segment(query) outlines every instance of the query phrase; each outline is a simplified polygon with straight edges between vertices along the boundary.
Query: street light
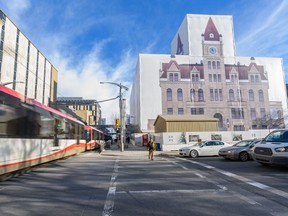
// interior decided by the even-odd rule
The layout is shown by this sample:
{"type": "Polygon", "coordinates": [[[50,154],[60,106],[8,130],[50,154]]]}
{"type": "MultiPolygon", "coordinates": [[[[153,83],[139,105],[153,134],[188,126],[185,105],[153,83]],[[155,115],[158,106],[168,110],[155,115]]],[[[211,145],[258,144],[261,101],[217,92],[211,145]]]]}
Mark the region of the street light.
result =
{"type": "Polygon", "coordinates": [[[100,82],[100,84],[110,84],[115,85],[119,87],[119,101],[120,117],[120,140],[121,150],[123,153],[124,149],[124,137],[125,123],[125,119],[123,106],[122,91],[123,88],[125,92],[126,91],[130,89],[129,88],[125,86],[120,83],[120,84],[112,82],[100,82]]]}

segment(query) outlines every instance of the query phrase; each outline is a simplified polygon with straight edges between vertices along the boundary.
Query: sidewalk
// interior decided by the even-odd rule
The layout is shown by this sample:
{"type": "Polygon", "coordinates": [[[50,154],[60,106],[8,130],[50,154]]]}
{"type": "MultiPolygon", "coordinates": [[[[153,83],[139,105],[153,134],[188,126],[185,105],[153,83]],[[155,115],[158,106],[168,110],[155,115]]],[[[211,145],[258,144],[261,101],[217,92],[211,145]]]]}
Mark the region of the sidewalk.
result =
{"type": "MultiPolygon", "coordinates": [[[[107,149],[103,150],[100,154],[104,156],[126,156],[143,156],[147,157],[148,153],[148,151],[146,146],[138,145],[134,145],[130,143],[127,148],[127,144],[125,144],[125,147],[123,152],[121,152],[121,147],[116,144],[111,145],[109,149],[107,149]]],[[[154,155],[166,154],[173,155],[178,155],[178,151],[154,151],[154,155]]]]}

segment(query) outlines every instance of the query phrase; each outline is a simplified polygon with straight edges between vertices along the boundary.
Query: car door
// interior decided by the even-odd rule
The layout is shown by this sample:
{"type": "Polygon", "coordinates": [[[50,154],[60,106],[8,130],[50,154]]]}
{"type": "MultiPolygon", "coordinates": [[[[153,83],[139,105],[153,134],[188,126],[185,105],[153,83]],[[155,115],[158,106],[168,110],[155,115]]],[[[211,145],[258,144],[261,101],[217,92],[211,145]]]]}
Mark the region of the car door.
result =
{"type": "Polygon", "coordinates": [[[219,150],[225,146],[225,144],[223,142],[219,141],[215,141],[214,144],[215,147],[213,149],[213,155],[218,155],[219,150]]]}
{"type": "Polygon", "coordinates": [[[201,146],[200,151],[200,155],[203,156],[208,156],[213,155],[214,149],[213,151],[214,145],[214,141],[208,141],[206,142],[205,143],[205,144],[201,146]]]}

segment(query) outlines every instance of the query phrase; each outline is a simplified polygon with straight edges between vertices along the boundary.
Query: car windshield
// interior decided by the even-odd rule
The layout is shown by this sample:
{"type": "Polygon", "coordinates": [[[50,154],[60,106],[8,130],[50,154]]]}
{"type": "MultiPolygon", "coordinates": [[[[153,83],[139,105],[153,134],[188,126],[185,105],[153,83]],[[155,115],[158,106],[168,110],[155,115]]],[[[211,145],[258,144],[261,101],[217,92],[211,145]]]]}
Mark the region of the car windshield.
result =
{"type": "Polygon", "coordinates": [[[269,142],[275,142],[273,143],[282,142],[287,142],[288,144],[288,131],[284,130],[286,131],[275,131],[270,133],[264,140],[264,141],[269,142]]]}
{"type": "Polygon", "coordinates": [[[233,145],[233,146],[238,147],[245,147],[249,146],[249,145],[252,141],[245,140],[247,141],[243,140],[245,141],[241,141],[233,145]]]}

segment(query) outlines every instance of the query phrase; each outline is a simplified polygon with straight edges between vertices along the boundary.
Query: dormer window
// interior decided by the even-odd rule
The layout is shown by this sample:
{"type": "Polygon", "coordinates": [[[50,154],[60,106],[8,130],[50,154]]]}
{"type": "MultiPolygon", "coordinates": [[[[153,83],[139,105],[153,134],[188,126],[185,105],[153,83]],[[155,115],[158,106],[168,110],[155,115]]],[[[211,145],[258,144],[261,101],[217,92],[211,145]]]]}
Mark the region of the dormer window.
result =
{"type": "Polygon", "coordinates": [[[209,36],[210,38],[214,38],[214,34],[212,33],[210,33],[209,36]]]}
{"type": "Polygon", "coordinates": [[[177,73],[174,73],[170,72],[168,78],[169,76],[168,80],[169,78],[169,81],[173,82],[174,81],[179,81],[179,73],[175,72],[177,73]]]}

